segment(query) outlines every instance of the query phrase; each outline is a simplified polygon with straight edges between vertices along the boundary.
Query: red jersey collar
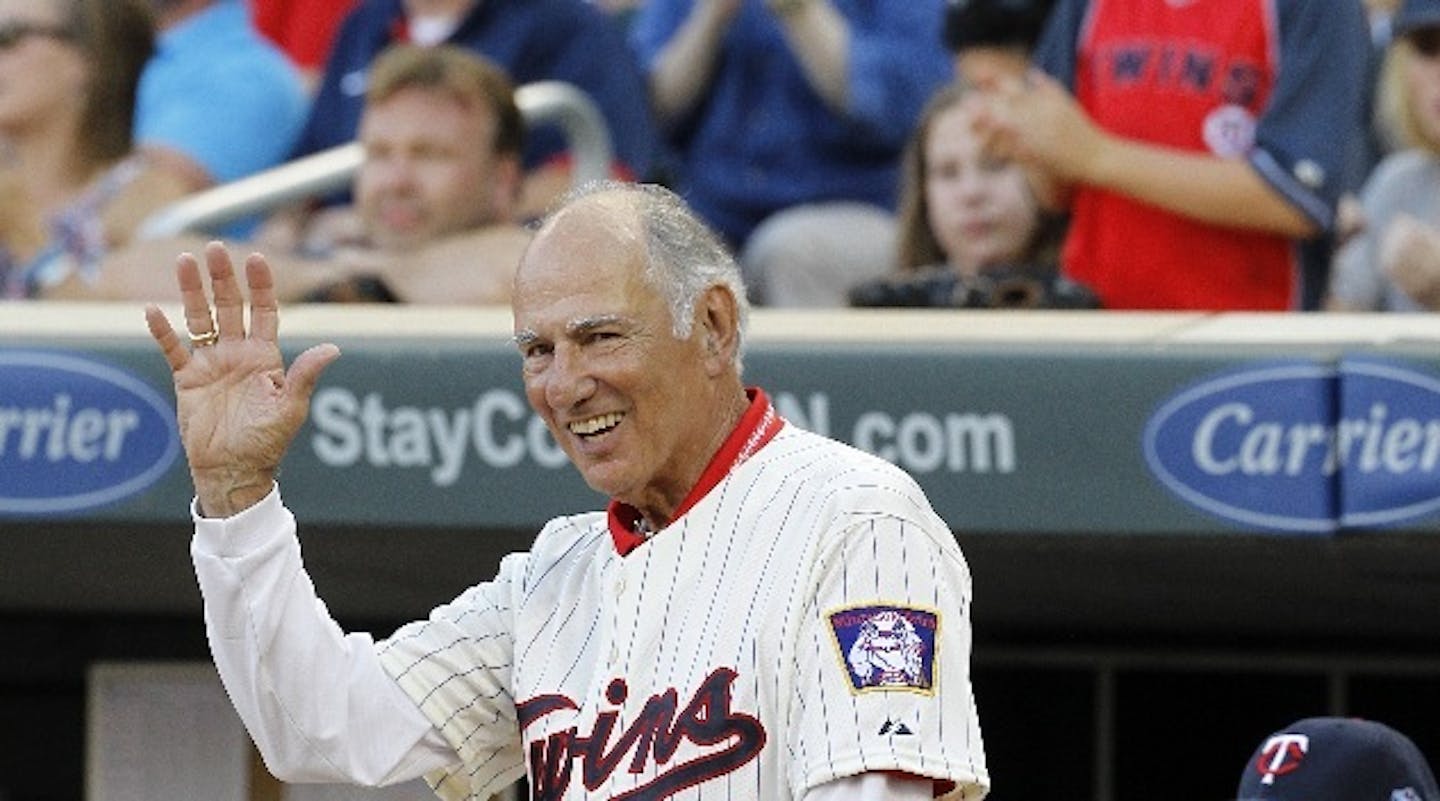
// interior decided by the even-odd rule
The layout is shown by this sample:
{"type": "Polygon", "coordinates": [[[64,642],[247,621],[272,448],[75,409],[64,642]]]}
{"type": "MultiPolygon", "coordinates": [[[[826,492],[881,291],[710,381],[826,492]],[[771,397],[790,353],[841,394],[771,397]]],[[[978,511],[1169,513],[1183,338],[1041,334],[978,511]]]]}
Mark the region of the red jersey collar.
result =
{"type": "MultiPolygon", "coordinates": [[[[689,492],[676,511],[674,519],[678,519],[732,471],[770,441],[783,426],[783,420],[774,409],[763,390],[752,386],[746,390],[750,404],[741,419],[704,470],[696,485],[689,492]]],[[[612,500],[607,507],[609,529],[617,551],[624,556],[647,540],[635,530],[641,514],[634,507],[612,500]]]]}

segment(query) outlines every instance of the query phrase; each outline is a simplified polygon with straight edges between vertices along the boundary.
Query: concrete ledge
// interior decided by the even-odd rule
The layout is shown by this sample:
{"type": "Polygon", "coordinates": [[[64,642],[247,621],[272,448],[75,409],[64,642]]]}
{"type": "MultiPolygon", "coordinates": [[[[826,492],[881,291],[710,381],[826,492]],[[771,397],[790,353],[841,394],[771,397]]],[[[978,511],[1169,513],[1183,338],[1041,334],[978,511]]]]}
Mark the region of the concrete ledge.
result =
{"type": "MultiPolygon", "coordinates": [[[[1073,344],[1214,344],[1247,343],[1298,344],[1440,342],[1440,314],[1236,313],[1049,311],[990,311],[915,309],[892,310],[790,310],[756,309],[751,319],[751,334],[754,341],[795,343],[914,342],[1073,344]]],[[[362,337],[509,338],[512,328],[510,311],[504,307],[314,304],[282,308],[282,338],[362,337]]],[[[81,303],[20,301],[0,303],[0,342],[15,337],[146,337],[142,303],[81,303]]],[[[182,319],[178,304],[163,304],[171,321],[182,319]]]]}

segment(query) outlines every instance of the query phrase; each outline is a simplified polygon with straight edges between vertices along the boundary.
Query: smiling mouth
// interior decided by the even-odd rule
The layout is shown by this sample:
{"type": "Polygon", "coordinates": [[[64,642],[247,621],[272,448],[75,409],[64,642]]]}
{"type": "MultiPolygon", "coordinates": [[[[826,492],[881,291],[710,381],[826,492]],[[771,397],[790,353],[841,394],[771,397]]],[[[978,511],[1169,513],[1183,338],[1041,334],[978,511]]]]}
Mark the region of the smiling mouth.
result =
{"type": "Polygon", "coordinates": [[[615,428],[624,418],[624,414],[616,412],[601,415],[570,423],[566,426],[572,434],[582,437],[590,437],[605,433],[615,428]]]}

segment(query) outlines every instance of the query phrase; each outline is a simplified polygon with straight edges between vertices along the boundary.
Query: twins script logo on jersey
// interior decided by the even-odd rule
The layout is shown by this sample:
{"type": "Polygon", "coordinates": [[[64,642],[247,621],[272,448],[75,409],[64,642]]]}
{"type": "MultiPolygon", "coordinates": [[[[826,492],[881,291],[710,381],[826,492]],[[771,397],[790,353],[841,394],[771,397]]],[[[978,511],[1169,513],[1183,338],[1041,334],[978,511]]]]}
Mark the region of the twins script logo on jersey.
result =
{"type": "MultiPolygon", "coordinates": [[[[575,760],[581,761],[580,777],[588,791],[600,788],[621,766],[633,776],[657,770],[655,778],[613,798],[634,801],[661,801],[686,788],[732,772],[754,759],[762,751],[768,736],[757,717],[732,711],[732,685],[738,674],[727,668],[717,668],[706,678],[683,709],[679,708],[677,691],[672,688],[649,698],[636,716],[617,736],[614,729],[629,692],[627,682],[617,677],[607,687],[605,700],[616,709],[599,713],[588,735],[581,735],[573,725],[529,742],[529,758],[533,800],[563,799],[572,781],[575,760]],[[669,763],[686,744],[700,747],[701,755],[673,765],[669,763]]],[[[543,695],[516,705],[522,731],[551,713],[578,712],[579,704],[561,695],[543,695]]]]}
{"type": "Polygon", "coordinates": [[[933,688],[935,646],[938,616],[935,612],[903,607],[865,606],[845,609],[832,613],[829,618],[836,645],[855,691],[878,689],[905,689],[931,692],[933,688]]]}

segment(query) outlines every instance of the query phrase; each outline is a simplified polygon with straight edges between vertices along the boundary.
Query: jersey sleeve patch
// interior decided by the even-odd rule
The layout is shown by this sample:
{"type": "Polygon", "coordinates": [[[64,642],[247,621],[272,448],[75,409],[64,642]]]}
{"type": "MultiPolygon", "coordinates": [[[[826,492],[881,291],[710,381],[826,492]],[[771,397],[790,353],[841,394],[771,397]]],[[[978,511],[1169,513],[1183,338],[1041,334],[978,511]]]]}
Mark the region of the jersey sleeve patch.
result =
{"type": "Polygon", "coordinates": [[[932,611],[909,607],[869,605],[846,608],[830,613],[829,621],[841,666],[848,676],[854,693],[876,690],[904,690],[933,693],[938,615],[932,611]]]}

